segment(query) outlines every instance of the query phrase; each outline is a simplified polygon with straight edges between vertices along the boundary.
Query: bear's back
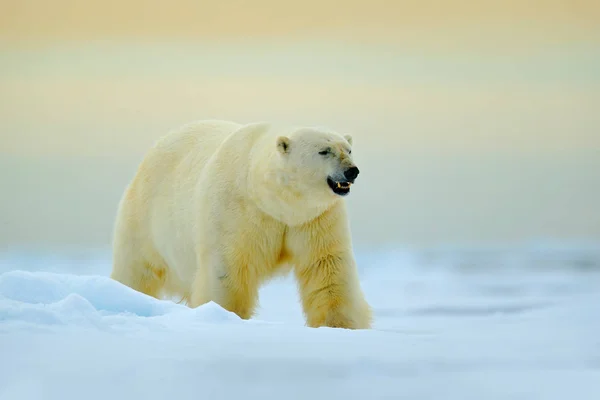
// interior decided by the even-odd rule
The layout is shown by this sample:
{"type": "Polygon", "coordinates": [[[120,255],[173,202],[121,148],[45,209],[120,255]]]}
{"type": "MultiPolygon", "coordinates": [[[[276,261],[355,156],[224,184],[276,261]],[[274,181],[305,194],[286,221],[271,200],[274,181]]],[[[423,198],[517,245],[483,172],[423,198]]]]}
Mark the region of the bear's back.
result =
{"type": "Polygon", "coordinates": [[[177,204],[186,203],[191,199],[196,181],[207,162],[228,135],[238,129],[241,125],[232,122],[207,120],[194,122],[184,125],[169,132],[158,140],[145,156],[139,166],[133,179],[127,189],[126,195],[128,206],[139,209],[141,214],[149,213],[153,209],[160,209],[159,215],[171,212],[170,204],[177,204]]]}
{"type": "Polygon", "coordinates": [[[154,147],[155,150],[169,153],[183,157],[190,153],[197,153],[212,154],[228,135],[241,127],[243,125],[234,122],[215,120],[202,120],[189,123],[171,131],[157,141],[154,147]]]}
{"type": "Polygon", "coordinates": [[[195,208],[194,197],[199,177],[210,158],[227,137],[242,126],[233,122],[208,120],[195,122],[184,125],[169,132],[158,140],[149,150],[140,164],[134,177],[127,188],[120,206],[122,215],[126,215],[127,225],[136,227],[136,235],[143,237],[143,243],[152,243],[151,247],[169,264],[178,259],[185,265],[191,263],[191,254],[195,208]],[[168,239],[178,237],[178,242],[168,239]]]}
{"type": "Polygon", "coordinates": [[[151,169],[148,178],[158,180],[151,186],[156,188],[160,181],[167,180],[169,186],[176,182],[168,182],[172,179],[179,180],[198,175],[207,162],[227,136],[243,125],[232,122],[215,120],[205,120],[189,123],[171,131],[159,139],[146,155],[142,164],[147,167],[141,170],[151,169]]]}

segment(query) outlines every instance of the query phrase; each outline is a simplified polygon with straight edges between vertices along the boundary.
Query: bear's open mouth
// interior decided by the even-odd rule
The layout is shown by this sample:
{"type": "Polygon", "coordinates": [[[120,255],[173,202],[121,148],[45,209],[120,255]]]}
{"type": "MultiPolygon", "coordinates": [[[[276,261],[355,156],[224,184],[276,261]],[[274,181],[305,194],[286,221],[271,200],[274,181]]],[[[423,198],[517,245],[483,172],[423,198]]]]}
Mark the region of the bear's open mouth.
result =
{"type": "Polygon", "coordinates": [[[335,193],[341,196],[347,195],[349,193],[352,182],[346,181],[335,181],[328,177],[327,182],[329,186],[332,190],[335,193]]]}

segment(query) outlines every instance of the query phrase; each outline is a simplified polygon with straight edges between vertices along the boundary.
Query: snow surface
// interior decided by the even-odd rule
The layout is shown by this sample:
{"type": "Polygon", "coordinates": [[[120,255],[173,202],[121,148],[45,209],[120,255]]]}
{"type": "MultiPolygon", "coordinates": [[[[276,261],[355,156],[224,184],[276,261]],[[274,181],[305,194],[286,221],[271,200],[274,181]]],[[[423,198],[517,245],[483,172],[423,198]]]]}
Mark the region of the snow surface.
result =
{"type": "Polygon", "coordinates": [[[514,249],[439,249],[434,252],[391,251],[377,254],[361,253],[358,258],[363,288],[375,311],[375,329],[359,331],[305,327],[293,279],[289,277],[274,281],[261,290],[261,307],[255,319],[244,321],[213,303],[194,309],[169,301],[159,301],[129,289],[107,278],[110,268],[110,254],[85,254],[81,257],[12,252],[0,256],[0,400],[131,399],[468,399],[600,399],[600,249],[528,246],[514,249]]]}

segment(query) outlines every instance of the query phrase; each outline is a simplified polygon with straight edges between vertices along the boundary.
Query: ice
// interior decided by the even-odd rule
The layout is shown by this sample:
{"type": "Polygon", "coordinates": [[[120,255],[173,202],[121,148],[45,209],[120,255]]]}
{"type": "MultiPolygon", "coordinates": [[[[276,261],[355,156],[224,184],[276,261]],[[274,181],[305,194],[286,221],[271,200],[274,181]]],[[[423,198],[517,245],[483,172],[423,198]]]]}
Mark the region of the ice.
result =
{"type": "Polygon", "coordinates": [[[470,250],[450,248],[427,251],[391,250],[383,253],[363,252],[357,255],[363,288],[375,312],[375,324],[372,330],[314,329],[305,327],[296,287],[291,276],[273,281],[261,290],[259,313],[252,320],[243,320],[212,302],[193,310],[176,302],[151,298],[109,279],[110,254],[98,254],[81,257],[15,253],[0,254],[0,400],[109,399],[461,399],[600,399],[600,269],[600,253],[593,247],[537,246],[515,249],[470,250]]]}

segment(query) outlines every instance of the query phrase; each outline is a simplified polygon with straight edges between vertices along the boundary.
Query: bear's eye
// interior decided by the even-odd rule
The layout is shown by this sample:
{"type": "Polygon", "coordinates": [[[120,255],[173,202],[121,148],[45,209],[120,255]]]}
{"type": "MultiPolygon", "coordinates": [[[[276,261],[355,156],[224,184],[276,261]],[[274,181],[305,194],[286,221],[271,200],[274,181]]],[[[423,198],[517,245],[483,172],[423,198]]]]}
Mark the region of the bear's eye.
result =
{"type": "Polygon", "coordinates": [[[318,153],[321,155],[326,155],[330,153],[330,149],[325,149],[321,151],[318,153]]]}

